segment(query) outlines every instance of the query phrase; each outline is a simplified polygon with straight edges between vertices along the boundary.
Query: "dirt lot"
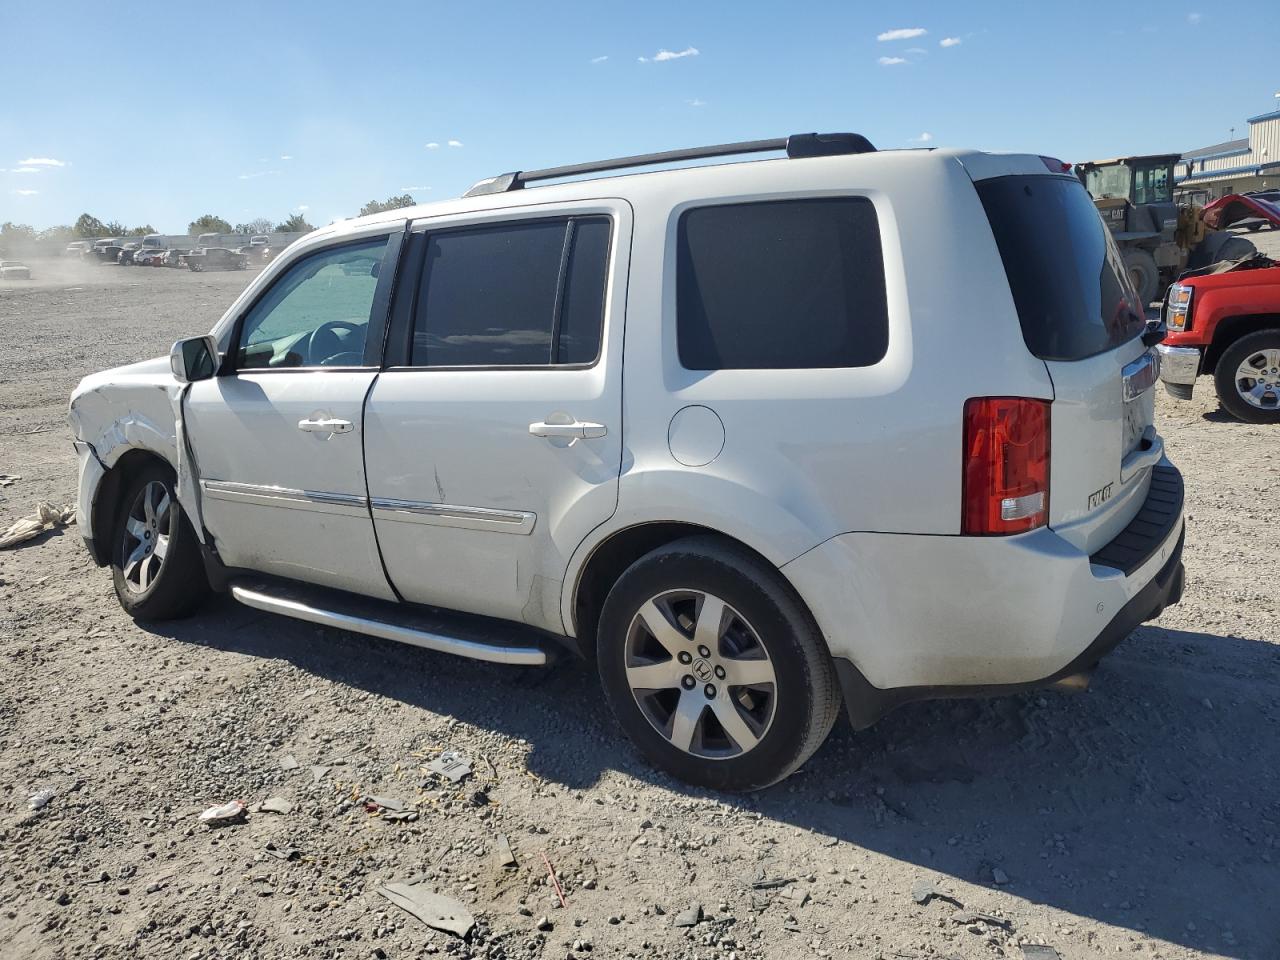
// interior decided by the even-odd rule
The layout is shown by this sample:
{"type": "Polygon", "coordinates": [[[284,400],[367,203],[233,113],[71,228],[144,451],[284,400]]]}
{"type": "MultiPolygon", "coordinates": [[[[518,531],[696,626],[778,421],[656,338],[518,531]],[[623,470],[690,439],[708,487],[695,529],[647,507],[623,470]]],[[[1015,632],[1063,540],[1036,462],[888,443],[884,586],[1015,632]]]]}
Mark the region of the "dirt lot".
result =
{"type": "MultiPolygon", "coordinates": [[[[570,661],[544,671],[487,666],[260,614],[221,597],[191,621],[145,627],[126,618],[72,528],[0,556],[0,957],[469,957],[1022,958],[1022,944],[1050,944],[1064,960],[1118,954],[1145,958],[1280,957],[1280,773],[1280,553],[1277,527],[1280,433],[1221,416],[1207,378],[1190,404],[1159,399],[1160,428],[1189,486],[1186,600],[1137,633],[1100,667],[1088,694],[1045,692],[995,700],[908,705],[858,736],[843,727],[791,781],[751,797],[720,796],[689,789],[649,770],[612,724],[590,666],[570,661]],[[379,885],[415,877],[466,903],[480,921],[468,942],[431,930],[375,893],[379,885]],[[236,797],[255,804],[270,796],[291,801],[291,813],[251,813],[246,823],[210,830],[196,819],[201,809],[236,797]],[[448,747],[472,757],[476,775],[457,787],[425,778],[420,767],[448,747]],[[388,822],[354,801],[365,793],[399,799],[419,812],[416,821],[388,822]],[[494,861],[499,835],[508,836],[518,866],[505,870],[494,861]],[[45,786],[57,792],[44,811],[29,812],[27,798],[45,786]],[[918,880],[946,894],[920,905],[911,896],[918,880]],[[562,879],[567,909],[548,883],[544,853],[562,879]],[[676,927],[676,914],[699,904],[702,922],[676,927]],[[754,890],[759,877],[791,882],[754,890]]],[[[0,527],[45,499],[73,503],[76,481],[64,406],[81,374],[164,352],[177,337],[207,330],[247,280],[247,274],[35,264],[37,280],[0,289],[0,472],[22,476],[0,493],[0,527]]]]}

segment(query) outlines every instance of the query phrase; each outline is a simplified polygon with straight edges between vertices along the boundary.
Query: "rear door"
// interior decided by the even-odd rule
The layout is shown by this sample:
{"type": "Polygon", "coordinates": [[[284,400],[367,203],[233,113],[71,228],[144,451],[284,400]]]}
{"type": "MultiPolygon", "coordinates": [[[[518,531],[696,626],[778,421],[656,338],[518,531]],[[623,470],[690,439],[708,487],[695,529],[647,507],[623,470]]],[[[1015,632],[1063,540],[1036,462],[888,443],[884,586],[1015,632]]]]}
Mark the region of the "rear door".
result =
{"type": "Polygon", "coordinates": [[[1146,327],[1145,313],[1115,244],[1083,186],[1073,177],[1019,172],[977,180],[976,184],[1002,257],[1028,349],[1045,363],[1053,383],[1049,526],[1080,549],[1092,553],[1116,536],[1140,509],[1148,491],[1152,466],[1162,457],[1163,444],[1154,427],[1154,387],[1158,372],[1158,356],[1141,341],[1146,327]]]}
{"type": "Polygon", "coordinates": [[[393,316],[387,362],[370,395],[365,412],[365,453],[370,501],[377,538],[389,577],[402,597],[411,601],[526,622],[560,631],[560,585],[571,552],[615,511],[622,451],[622,332],[631,232],[631,208],[623,201],[594,202],[435,219],[415,224],[393,316]]]}

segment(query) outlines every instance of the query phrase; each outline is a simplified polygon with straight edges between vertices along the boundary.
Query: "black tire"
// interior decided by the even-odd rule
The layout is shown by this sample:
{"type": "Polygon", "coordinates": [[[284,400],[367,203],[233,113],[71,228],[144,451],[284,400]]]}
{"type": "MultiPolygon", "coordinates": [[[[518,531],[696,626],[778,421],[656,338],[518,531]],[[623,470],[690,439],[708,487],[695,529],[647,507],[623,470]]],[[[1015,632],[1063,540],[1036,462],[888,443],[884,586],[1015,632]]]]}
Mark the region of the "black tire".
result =
{"type": "Polygon", "coordinates": [[[1280,424],[1280,374],[1273,374],[1269,371],[1280,367],[1266,369],[1266,381],[1276,385],[1270,393],[1277,399],[1275,405],[1268,408],[1253,405],[1241,394],[1236,375],[1242,364],[1250,357],[1264,350],[1274,350],[1280,352],[1280,327],[1255,332],[1244,336],[1229,345],[1219,357],[1214,374],[1216,390],[1222,407],[1239,420],[1257,424],[1280,424]]]}
{"type": "Polygon", "coordinates": [[[1247,228],[1250,232],[1258,232],[1264,225],[1264,221],[1256,221],[1246,224],[1247,228]]]}
{"type": "Polygon", "coordinates": [[[142,468],[125,484],[112,533],[112,568],[115,590],[122,607],[135,619],[154,621],[176,619],[192,614],[209,594],[209,587],[195,534],[176,498],[173,473],[167,466],[156,463],[142,468]],[[141,541],[128,526],[138,513],[144,523],[148,514],[138,509],[140,500],[153,484],[161,484],[168,499],[168,509],[156,516],[156,525],[144,531],[146,537],[167,538],[163,559],[157,561],[153,550],[145,554],[140,562],[148,572],[145,582],[140,582],[140,573],[130,569],[129,558],[141,541]]]}
{"type": "Polygon", "coordinates": [[[1144,249],[1134,248],[1123,251],[1123,261],[1138,293],[1143,307],[1147,307],[1156,297],[1159,290],[1159,271],[1151,253],[1144,249]]]}
{"type": "MultiPolygon", "coordinates": [[[[826,739],[839,713],[842,697],[827,645],[811,615],[776,570],[742,547],[712,534],[679,540],[654,550],[630,566],[612,587],[602,611],[597,642],[597,663],[601,680],[616,719],[646,758],[655,766],[688,783],[725,791],[754,791],[780,781],[800,767],[826,739]],[[641,695],[634,694],[627,675],[628,645],[643,606],[653,598],[682,595],[686,592],[719,598],[730,608],[728,620],[735,628],[745,624],[749,637],[764,650],[775,677],[771,693],[758,694],[770,711],[753,746],[732,756],[700,756],[674,745],[640,706],[641,695]]],[[[719,721],[711,690],[715,689],[736,713],[735,697],[754,702],[755,691],[733,686],[716,664],[716,679],[702,687],[704,677],[686,690],[693,695],[707,694],[707,710],[696,703],[699,730],[710,730],[709,740],[699,733],[700,744],[713,743],[718,734],[730,755],[737,746],[719,721]]],[[[690,643],[691,671],[706,664],[692,641],[692,627],[685,621],[681,641],[690,643]]],[[[683,697],[685,692],[678,688],[661,690],[661,696],[683,697]]],[[[724,659],[730,670],[749,661],[724,659]]],[[[664,661],[682,673],[672,656],[664,661]]],[[[721,643],[732,642],[727,630],[721,643]]],[[[682,602],[699,605],[702,601],[691,599],[682,602]]]]}

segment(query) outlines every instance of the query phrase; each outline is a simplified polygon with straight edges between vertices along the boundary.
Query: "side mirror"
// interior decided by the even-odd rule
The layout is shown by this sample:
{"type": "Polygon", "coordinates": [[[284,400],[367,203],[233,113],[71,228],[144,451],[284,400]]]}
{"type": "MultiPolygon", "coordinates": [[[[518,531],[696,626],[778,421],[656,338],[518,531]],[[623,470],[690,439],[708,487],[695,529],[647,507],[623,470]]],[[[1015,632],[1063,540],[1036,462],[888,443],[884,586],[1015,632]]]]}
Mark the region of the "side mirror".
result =
{"type": "Polygon", "coordinates": [[[211,335],[182,339],[173,345],[170,355],[170,364],[174,377],[181,383],[195,382],[213,377],[218,369],[218,359],[216,342],[211,335]]]}

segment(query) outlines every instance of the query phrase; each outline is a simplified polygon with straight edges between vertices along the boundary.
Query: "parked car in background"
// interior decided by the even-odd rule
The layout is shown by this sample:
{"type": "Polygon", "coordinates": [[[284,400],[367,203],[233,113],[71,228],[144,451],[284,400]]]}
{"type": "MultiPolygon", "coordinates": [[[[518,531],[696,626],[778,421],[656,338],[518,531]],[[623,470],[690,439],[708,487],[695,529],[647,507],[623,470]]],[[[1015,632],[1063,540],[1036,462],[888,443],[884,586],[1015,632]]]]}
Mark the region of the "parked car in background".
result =
{"type": "Polygon", "coordinates": [[[1280,264],[1260,256],[1220,269],[1184,276],[1171,286],[1162,312],[1168,335],[1157,348],[1161,356],[1161,378],[1168,392],[1179,399],[1191,399],[1197,377],[1211,374],[1221,406],[1238,419],[1252,423],[1280,424],[1280,264]]]}
{"type": "Polygon", "coordinates": [[[162,265],[168,267],[185,267],[185,257],[194,251],[186,249],[172,248],[164,252],[161,262],[162,265]]]}
{"type": "Polygon", "coordinates": [[[248,256],[235,250],[219,247],[207,247],[185,255],[183,262],[192,272],[199,272],[213,270],[242,270],[248,268],[248,256]]]}
{"type": "Polygon", "coordinates": [[[141,243],[131,241],[123,244],[117,256],[117,262],[121,265],[133,265],[135,256],[141,249],[141,243]]]}
{"type": "Polygon", "coordinates": [[[153,266],[160,265],[167,251],[163,249],[156,248],[148,249],[143,248],[134,252],[133,259],[134,265],[143,266],[153,266]]]}
{"type": "Polygon", "coordinates": [[[23,262],[16,260],[0,260],[0,280],[31,279],[31,273],[29,267],[23,262]]]}
{"type": "Polygon", "coordinates": [[[92,246],[91,241],[85,240],[71,241],[64,250],[63,255],[69,257],[82,257],[91,250],[92,246]]]}
{"type": "Polygon", "coordinates": [[[1052,158],[958,150],[877,151],[859,134],[803,135],[490,177],[458,200],[333,223],[294,244],[247,286],[210,333],[177,342],[168,356],[86,377],[72,395],[69,414],[81,466],[77,527],[130,615],[148,621],[193,613],[213,584],[249,607],[484,660],[540,666],[552,641],[595,663],[610,708],[642,752],[667,773],[713,789],[755,790],[788,776],[822,744],[844,705],[857,728],[910,699],[1013,692],[1071,677],[1074,684],[1136,627],[1182,597],[1183,485],[1154,424],[1157,331],[1151,331],[1116,244],[1082,185],[1052,158]],[[619,176],[614,170],[715,158],[718,164],[619,176]],[[781,158],[732,163],[726,158],[769,150],[781,158]]]}
{"type": "Polygon", "coordinates": [[[115,263],[122,246],[120,238],[103,238],[93,242],[90,254],[101,263],[115,263]]]}

